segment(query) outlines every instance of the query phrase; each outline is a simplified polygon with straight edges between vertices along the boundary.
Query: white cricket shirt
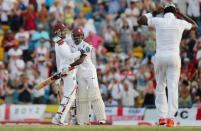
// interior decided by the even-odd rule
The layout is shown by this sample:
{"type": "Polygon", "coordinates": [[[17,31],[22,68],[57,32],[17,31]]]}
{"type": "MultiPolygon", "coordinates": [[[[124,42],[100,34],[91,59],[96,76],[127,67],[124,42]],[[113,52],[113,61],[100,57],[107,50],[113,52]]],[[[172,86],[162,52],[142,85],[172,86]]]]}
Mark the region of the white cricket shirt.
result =
{"type": "Polygon", "coordinates": [[[167,55],[167,53],[172,54],[179,55],[180,49],[179,51],[179,47],[182,36],[184,30],[190,30],[192,26],[192,24],[184,20],[178,19],[175,17],[173,13],[167,13],[163,16],[165,17],[154,17],[149,13],[145,15],[147,17],[148,21],[148,25],[151,26],[155,27],[156,31],[156,55],[163,55],[163,54],[167,55]]]}
{"type": "Polygon", "coordinates": [[[92,61],[92,53],[93,47],[91,45],[84,41],[83,41],[78,45],[77,46],[78,50],[83,50],[87,53],[84,53],[87,55],[85,59],[82,64],[81,63],[78,67],[78,74],[92,74],[96,73],[96,69],[95,66],[92,61]]]}

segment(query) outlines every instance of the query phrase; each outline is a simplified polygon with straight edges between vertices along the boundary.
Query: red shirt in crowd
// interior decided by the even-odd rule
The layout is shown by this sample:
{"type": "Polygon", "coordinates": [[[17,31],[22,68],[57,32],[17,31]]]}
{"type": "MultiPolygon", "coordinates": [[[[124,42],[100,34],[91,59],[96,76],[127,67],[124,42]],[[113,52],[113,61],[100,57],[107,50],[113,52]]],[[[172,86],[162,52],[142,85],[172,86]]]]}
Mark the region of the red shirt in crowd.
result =
{"type": "Polygon", "coordinates": [[[36,21],[37,13],[33,10],[28,9],[23,15],[24,19],[25,27],[26,30],[36,30],[36,21]]]}

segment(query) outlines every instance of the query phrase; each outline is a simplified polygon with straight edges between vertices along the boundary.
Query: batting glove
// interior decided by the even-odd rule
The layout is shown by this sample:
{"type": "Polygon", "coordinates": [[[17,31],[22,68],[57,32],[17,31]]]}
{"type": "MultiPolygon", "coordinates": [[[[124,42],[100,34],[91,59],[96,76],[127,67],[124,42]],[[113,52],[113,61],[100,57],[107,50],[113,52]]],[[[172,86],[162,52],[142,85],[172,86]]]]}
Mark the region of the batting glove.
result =
{"type": "Polygon", "coordinates": [[[61,79],[57,79],[55,82],[56,85],[60,85],[61,81],[61,79]]]}
{"type": "Polygon", "coordinates": [[[69,70],[68,66],[67,68],[63,68],[61,72],[61,76],[66,76],[69,71],[69,70]]]}

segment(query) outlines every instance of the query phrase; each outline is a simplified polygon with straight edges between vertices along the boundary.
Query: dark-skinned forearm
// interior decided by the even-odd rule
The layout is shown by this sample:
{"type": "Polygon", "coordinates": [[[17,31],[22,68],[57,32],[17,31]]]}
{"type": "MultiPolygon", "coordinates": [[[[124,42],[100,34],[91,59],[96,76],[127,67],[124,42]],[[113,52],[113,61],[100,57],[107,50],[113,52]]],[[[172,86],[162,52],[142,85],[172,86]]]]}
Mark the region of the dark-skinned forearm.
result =
{"type": "Polygon", "coordinates": [[[86,56],[86,54],[82,54],[79,59],[74,62],[71,64],[69,65],[72,67],[74,67],[78,65],[82,64],[86,56]]]}

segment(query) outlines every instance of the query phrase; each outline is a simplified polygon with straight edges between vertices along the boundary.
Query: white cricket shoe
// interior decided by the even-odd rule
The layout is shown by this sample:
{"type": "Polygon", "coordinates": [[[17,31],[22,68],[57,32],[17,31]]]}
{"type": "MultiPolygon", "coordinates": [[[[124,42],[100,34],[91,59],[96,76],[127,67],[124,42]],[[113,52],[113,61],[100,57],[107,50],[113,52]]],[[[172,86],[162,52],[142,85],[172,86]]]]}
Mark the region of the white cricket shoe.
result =
{"type": "Polygon", "coordinates": [[[60,118],[58,116],[57,118],[57,114],[54,118],[53,116],[52,123],[52,124],[56,125],[65,126],[69,124],[65,122],[64,123],[60,122],[60,118]]]}

